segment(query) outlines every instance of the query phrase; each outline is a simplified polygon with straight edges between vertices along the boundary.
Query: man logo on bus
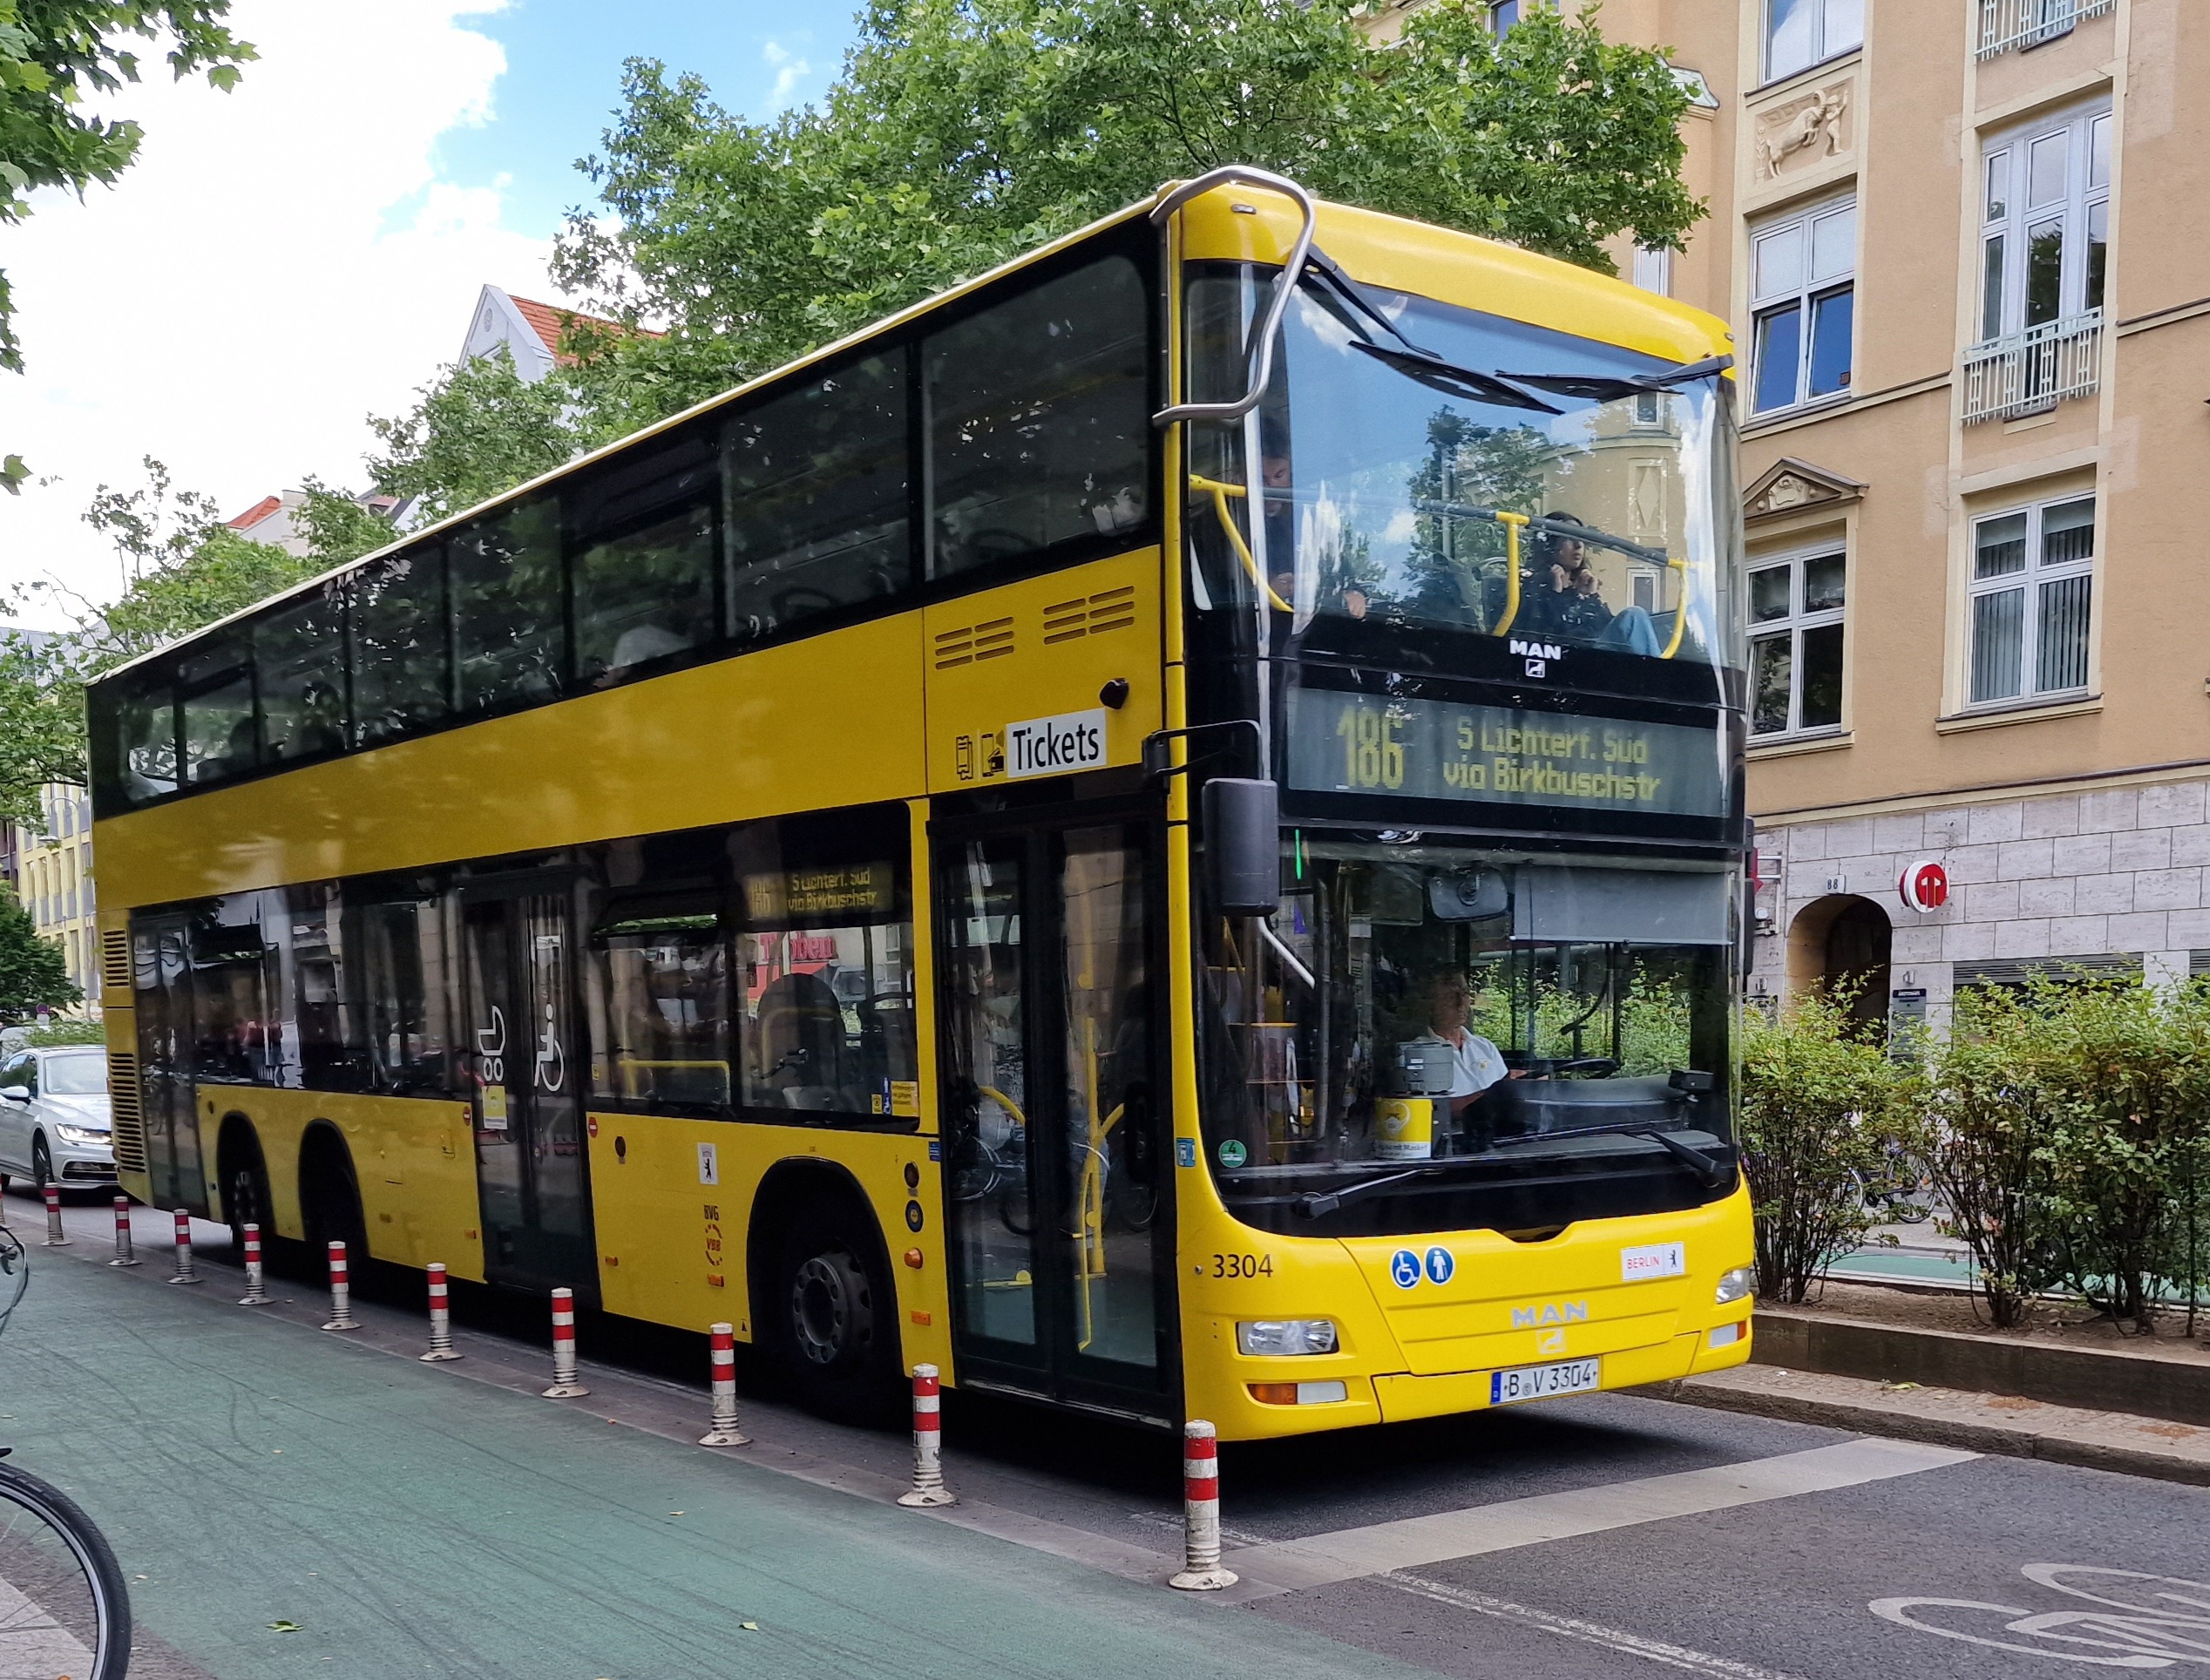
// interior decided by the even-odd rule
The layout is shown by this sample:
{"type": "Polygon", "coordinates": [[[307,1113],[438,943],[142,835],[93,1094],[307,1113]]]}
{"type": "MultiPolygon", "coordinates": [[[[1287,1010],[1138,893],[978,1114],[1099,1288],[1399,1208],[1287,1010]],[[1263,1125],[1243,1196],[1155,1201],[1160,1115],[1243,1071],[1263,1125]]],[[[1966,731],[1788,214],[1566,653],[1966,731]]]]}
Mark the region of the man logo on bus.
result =
{"type": "Polygon", "coordinates": [[[1929,914],[1945,904],[1949,897],[1949,883],[1944,866],[1936,860],[1922,859],[1908,864],[1899,880],[1899,893],[1905,905],[1922,914],[1929,914]]]}

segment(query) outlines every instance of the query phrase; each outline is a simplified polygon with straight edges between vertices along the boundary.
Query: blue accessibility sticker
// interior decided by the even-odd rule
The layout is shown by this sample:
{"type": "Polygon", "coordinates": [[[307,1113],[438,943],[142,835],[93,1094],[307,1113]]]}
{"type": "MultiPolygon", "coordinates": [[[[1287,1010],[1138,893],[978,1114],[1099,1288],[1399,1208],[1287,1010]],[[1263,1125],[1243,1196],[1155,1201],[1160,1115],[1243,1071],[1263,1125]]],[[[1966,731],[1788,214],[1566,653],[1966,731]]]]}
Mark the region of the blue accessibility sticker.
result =
{"type": "Polygon", "coordinates": [[[1410,1250],[1400,1250],[1393,1256],[1390,1266],[1392,1278],[1398,1287],[1407,1290],[1418,1285],[1422,1274],[1420,1257],[1410,1250]]]}
{"type": "Polygon", "coordinates": [[[1441,1246],[1434,1246],[1427,1249],[1425,1258],[1425,1268],[1427,1277],[1435,1284],[1447,1284],[1454,1271],[1454,1259],[1450,1250],[1441,1246]]]}
{"type": "Polygon", "coordinates": [[[932,1137],[928,1143],[928,1157],[933,1162],[941,1162],[941,1149],[940,1140],[932,1137]]]}
{"type": "Polygon", "coordinates": [[[1197,1162],[1196,1140],[1186,1137],[1179,1137],[1176,1139],[1176,1166],[1184,1169],[1195,1168],[1197,1162]]]}

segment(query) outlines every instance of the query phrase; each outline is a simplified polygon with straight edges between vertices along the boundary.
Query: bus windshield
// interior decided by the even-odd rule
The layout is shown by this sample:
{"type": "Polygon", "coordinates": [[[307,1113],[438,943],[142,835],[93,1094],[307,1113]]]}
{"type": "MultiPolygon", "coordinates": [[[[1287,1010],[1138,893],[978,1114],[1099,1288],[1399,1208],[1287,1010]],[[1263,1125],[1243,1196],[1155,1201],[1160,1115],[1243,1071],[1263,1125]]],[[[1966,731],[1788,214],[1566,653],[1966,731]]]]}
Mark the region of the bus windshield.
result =
{"type": "MultiPolygon", "coordinates": [[[[1271,922],[1212,918],[1208,930],[1203,1015],[1205,1153],[1229,1205],[1256,1201],[1283,1206],[1317,1190],[1338,1194],[1361,1177],[1426,1171],[1437,1187],[1617,1169],[1624,1150],[1657,1175],[1677,1173],[1676,1157],[1650,1135],[1663,1131],[1725,1160],[1733,1052],[1729,1006],[1736,927],[1732,872],[1719,867],[1522,852],[1293,830],[1285,839],[1283,907],[1271,922]]],[[[1407,1208],[1395,1229],[1431,1228],[1407,1208]]],[[[1539,1205],[1519,1216],[1527,1225],[1546,1222],[1539,1205]]]]}
{"type": "MultiPolygon", "coordinates": [[[[1406,294],[1361,288],[1395,338],[1327,288],[1306,286],[1292,299],[1268,398],[1238,426],[1193,428],[1190,524],[1199,559],[1194,587],[1199,609],[1264,604],[1294,636],[1324,639],[1354,622],[1389,629],[1450,630],[1705,666],[1740,667],[1732,608],[1739,559],[1731,539],[1730,422],[1725,382],[1713,375],[1641,389],[1674,371],[1658,357],[1406,294]]],[[[1192,389],[1212,394],[1240,384],[1242,335],[1272,281],[1266,273],[1219,264],[1191,281],[1192,389]]]]}

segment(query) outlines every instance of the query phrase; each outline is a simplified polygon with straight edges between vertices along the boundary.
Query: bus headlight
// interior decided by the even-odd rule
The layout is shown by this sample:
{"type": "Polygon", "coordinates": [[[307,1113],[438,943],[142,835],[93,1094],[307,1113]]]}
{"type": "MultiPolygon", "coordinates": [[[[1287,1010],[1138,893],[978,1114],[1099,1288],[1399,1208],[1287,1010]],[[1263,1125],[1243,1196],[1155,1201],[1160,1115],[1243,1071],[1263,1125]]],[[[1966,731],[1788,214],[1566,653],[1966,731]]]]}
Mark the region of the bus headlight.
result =
{"type": "Polygon", "coordinates": [[[1715,1304],[1722,1305],[1746,1298],[1755,1292],[1756,1275],[1753,1265],[1730,1269],[1721,1275],[1718,1282],[1715,1295],[1715,1304]]]}
{"type": "Polygon", "coordinates": [[[1237,1322],[1237,1331],[1240,1352],[1251,1356],[1287,1356],[1334,1353],[1338,1346],[1337,1328],[1330,1319],[1258,1321],[1237,1322]]]}

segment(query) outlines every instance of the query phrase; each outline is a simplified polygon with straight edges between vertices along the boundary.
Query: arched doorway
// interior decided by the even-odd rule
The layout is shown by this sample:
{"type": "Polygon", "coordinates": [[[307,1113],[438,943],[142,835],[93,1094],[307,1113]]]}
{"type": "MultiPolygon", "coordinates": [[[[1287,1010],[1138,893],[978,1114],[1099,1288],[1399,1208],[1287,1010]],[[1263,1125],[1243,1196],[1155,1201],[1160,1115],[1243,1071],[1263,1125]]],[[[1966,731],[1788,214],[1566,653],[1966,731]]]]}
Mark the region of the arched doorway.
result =
{"type": "Polygon", "coordinates": [[[1885,1036],[1891,986],[1892,925],[1885,910],[1874,901],[1855,895],[1836,894],[1813,901],[1797,915],[1790,928],[1788,954],[1789,983],[1792,993],[1822,986],[1849,993],[1850,1013],[1868,1036],[1885,1036]]]}

